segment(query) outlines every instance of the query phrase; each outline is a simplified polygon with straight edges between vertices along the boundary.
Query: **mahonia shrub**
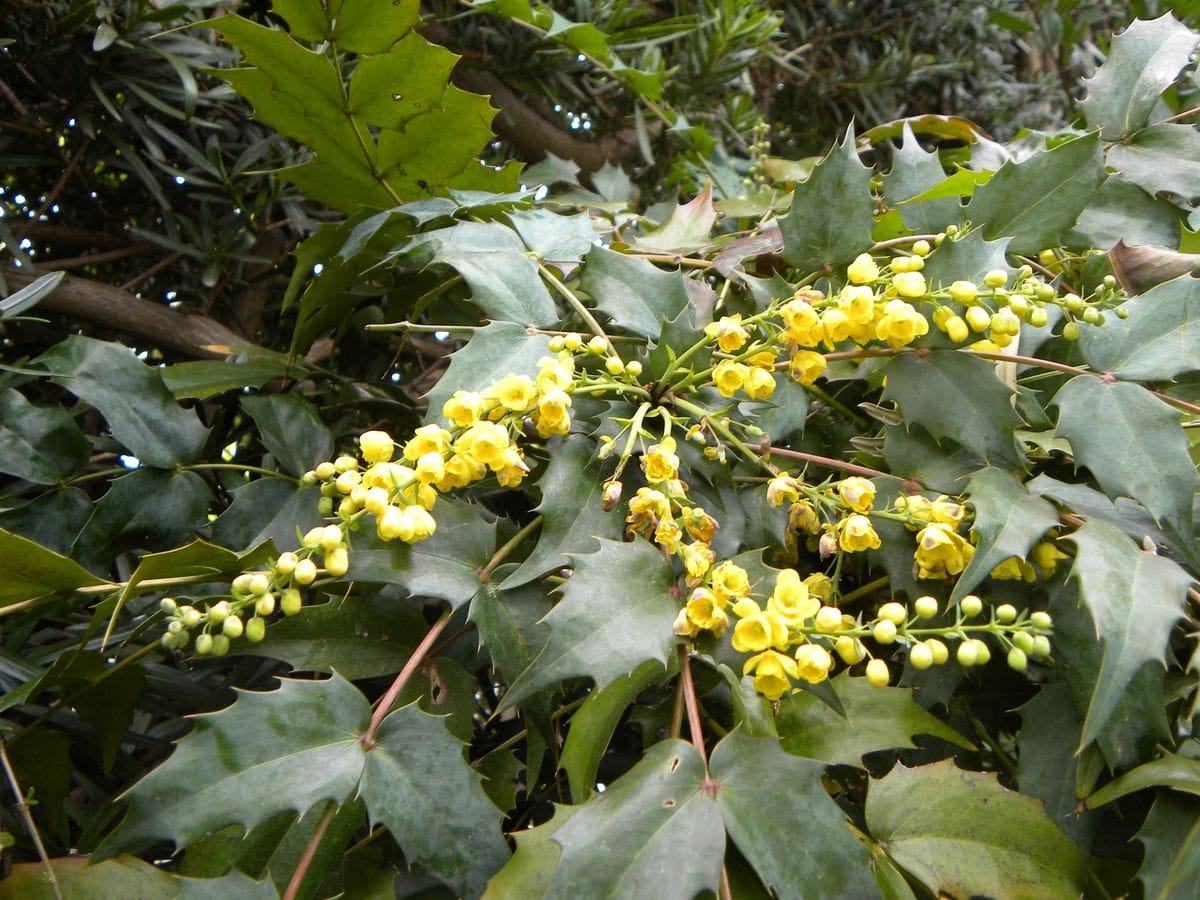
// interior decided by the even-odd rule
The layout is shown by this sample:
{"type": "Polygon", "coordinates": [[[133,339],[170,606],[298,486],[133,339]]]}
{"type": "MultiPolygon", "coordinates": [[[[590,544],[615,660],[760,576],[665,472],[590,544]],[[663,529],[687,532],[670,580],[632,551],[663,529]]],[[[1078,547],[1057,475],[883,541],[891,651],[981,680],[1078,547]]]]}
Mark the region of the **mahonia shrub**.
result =
{"type": "MultiPolygon", "coordinates": [[[[14,573],[0,590],[5,612],[32,629],[47,603],[97,603],[88,640],[122,638],[97,673],[156,656],[170,666],[216,666],[219,657],[281,661],[293,673],[198,718],[165,761],[135,779],[90,841],[93,878],[138,865],[178,889],[314,896],[442,885],[460,896],[1076,896],[1099,891],[1175,897],[1198,862],[1195,618],[1195,373],[1200,370],[1200,289],[1177,239],[1195,200],[1178,148],[1199,138],[1158,106],[1200,39],[1167,16],[1131,26],[1089,85],[1082,128],[998,145],[963,121],[925,117],[845,137],[799,181],[787,165],[716,201],[712,189],[654,219],[632,208],[612,170],[584,180],[554,160],[524,172],[528,188],[505,194],[455,189],[379,211],[366,203],[302,244],[293,290],[296,352],[337,323],[367,321],[370,340],[426,340],[455,351],[413,420],[347,390],[318,415],[313,379],[272,395],[239,381],[240,409],[266,449],[261,466],[200,461],[206,427],[166,389],[186,372],[148,368],[115,345],[75,336],[29,364],[97,410],[140,466],[112,486],[188,508],[191,520],[149,548],[133,530],[53,548],[4,526],[0,541],[14,573]],[[192,481],[208,465],[252,473],[224,508],[192,481]],[[180,851],[179,876],[136,862],[135,851],[160,859],[180,851]],[[120,574],[105,553],[153,548],[120,574]],[[918,144],[920,132],[958,143],[941,157],[918,144]],[[104,387],[103,368],[121,371],[124,391],[104,387]],[[149,410],[130,418],[130,392],[149,410]]],[[[342,38],[361,71],[394,51],[338,19],[317,30],[288,3],[292,37],[226,17],[220,31],[248,55],[233,84],[249,90],[342,38]]],[[[78,429],[64,411],[38,413],[15,391],[4,412],[13,433],[78,429]]],[[[39,479],[29,453],[14,474],[43,485],[83,479],[68,461],[39,479]]],[[[11,706],[53,686],[49,670],[17,690],[11,706]]],[[[392,192],[381,136],[370,171],[392,192]]],[[[304,130],[279,107],[272,125],[304,130]]],[[[229,389],[225,368],[212,374],[214,393],[229,389]]]]}

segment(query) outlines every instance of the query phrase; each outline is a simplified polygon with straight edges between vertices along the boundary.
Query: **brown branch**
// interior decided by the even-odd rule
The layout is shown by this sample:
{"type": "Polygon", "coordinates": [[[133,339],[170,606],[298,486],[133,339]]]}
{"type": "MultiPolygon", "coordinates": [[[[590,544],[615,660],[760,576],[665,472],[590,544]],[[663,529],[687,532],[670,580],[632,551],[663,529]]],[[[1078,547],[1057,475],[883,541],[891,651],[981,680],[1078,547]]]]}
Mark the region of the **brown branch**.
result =
{"type": "MultiPolygon", "coordinates": [[[[193,358],[224,357],[228,347],[252,347],[254,342],[206,316],[183,313],[160,304],[141,299],[114,286],[75,277],[66,277],[55,290],[35,307],[36,312],[50,312],[91,323],[107,330],[131,335],[153,345],[193,358]]],[[[2,272],[11,289],[21,288],[35,280],[39,275],[10,267],[2,272]]]]}
{"type": "Polygon", "coordinates": [[[160,249],[157,245],[147,242],[139,242],[122,247],[74,257],[42,260],[38,259],[36,263],[39,269],[45,271],[66,270],[91,265],[96,265],[115,261],[136,255],[152,252],[160,249]]]}
{"type": "Polygon", "coordinates": [[[22,234],[32,240],[85,248],[106,249],[125,247],[134,242],[132,238],[125,235],[85,228],[50,223],[32,222],[22,229],[22,234]]]}

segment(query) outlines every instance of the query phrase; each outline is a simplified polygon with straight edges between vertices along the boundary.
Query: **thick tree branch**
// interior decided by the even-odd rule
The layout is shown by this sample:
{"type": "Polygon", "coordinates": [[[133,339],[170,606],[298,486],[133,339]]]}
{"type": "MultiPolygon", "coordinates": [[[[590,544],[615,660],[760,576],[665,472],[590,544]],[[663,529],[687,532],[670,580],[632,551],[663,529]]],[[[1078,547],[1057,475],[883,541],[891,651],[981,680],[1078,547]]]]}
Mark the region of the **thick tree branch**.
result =
{"type": "MultiPolygon", "coordinates": [[[[137,297],[114,286],[75,277],[66,277],[58,288],[36,306],[32,314],[51,312],[92,323],[107,330],[129,334],[151,345],[195,358],[225,357],[226,351],[209,347],[251,347],[255,343],[207,316],[183,313],[137,297]]],[[[35,280],[38,275],[9,267],[2,272],[11,290],[21,288],[35,280]]]]}

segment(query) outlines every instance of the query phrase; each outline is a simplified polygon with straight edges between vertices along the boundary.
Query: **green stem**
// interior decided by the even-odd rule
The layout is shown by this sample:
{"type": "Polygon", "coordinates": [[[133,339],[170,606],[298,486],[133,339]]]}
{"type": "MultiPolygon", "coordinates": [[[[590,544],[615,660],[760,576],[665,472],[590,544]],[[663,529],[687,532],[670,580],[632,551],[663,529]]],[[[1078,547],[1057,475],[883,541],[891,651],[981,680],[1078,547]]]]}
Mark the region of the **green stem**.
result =
{"type": "Polygon", "coordinates": [[[643,423],[646,416],[652,407],[651,402],[642,402],[630,423],[628,436],[626,443],[613,474],[609,480],[614,481],[620,478],[624,468],[633,452],[634,446],[641,433],[643,423]]]}
{"type": "Polygon", "coordinates": [[[540,273],[580,316],[595,335],[601,337],[607,342],[610,352],[615,355],[615,349],[610,339],[593,315],[576,295],[543,264],[539,262],[538,267],[540,273]]]}
{"type": "Polygon", "coordinates": [[[482,326],[453,325],[442,324],[434,325],[423,324],[406,321],[391,323],[368,324],[363,327],[368,331],[397,331],[421,333],[437,333],[441,332],[456,333],[473,333],[482,330],[482,326]]]}
{"type": "Polygon", "coordinates": [[[50,859],[35,822],[25,795],[22,790],[8,756],[5,742],[0,741],[0,762],[3,766],[7,780],[14,795],[17,809],[25,821],[30,837],[34,844],[46,872],[46,879],[56,900],[63,900],[63,895],[50,859]]]}
{"type": "MultiPolygon", "coordinates": [[[[522,729],[488,752],[489,754],[509,749],[524,740],[528,735],[528,729],[522,729]]],[[[556,710],[551,716],[551,720],[556,720],[580,707],[589,697],[582,697],[568,703],[556,710]]]]}
{"type": "Polygon", "coordinates": [[[544,523],[544,515],[538,515],[523,527],[498,549],[489,561],[478,573],[481,583],[487,584],[496,567],[529,535],[544,523]]]}
{"type": "Polygon", "coordinates": [[[839,603],[849,603],[869,594],[889,583],[889,576],[882,576],[843,595],[839,599],[839,603]]]}
{"type": "Polygon", "coordinates": [[[188,471],[205,470],[227,470],[258,474],[268,477],[274,477],[286,479],[298,483],[299,479],[288,474],[260,467],[233,463],[197,463],[181,466],[180,468],[188,471]]]}
{"type": "Polygon", "coordinates": [[[775,468],[766,461],[761,454],[753,450],[749,447],[729,429],[725,426],[707,410],[689,401],[676,397],[673,402],[679,408],[693,415],[707,420],[708,424],[719,436],[737,449],[747,461],[757,465],[769,474],[773,476],[777,474],[775,468]]]}

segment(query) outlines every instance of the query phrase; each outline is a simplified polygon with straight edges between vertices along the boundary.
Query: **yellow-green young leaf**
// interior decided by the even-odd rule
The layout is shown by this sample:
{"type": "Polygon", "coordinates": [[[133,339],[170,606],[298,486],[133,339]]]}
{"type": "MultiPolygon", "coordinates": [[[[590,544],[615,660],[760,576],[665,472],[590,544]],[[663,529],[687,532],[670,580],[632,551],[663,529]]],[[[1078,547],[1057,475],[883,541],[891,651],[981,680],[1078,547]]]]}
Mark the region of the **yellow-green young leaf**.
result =
{"type": "Polygon", "coordinates": [[[654,545],[646,541],[624,543],[602,540],[598,552],[572,557],[576,569],[561,589],[563,598],[544,619],[551,629],[550,639],[538,658],[520,675],[503,698],[502,708],[511,707],[545,687],[575,676],[588,676],[599,690],[651,659],[665,666],[675,639],[671,627],[681,604],[670,592],[674,582],[674,570],[654,545]],[[615,577],[622,572],[629,577],[615,577]]]}
{"type": "Polygon", "coordinates": [[[537,361],[548,354],[549,336],[542,334],[531,334],[524,325],[511,322],[497,321],[473,332],[466,345],[451,355],[448,369],[426,396],[431,421],[442,421],[441,413],[444,403],[457,390],[480,391],[509,373],[532,376],[537,374],[537,361]]]}
{"type": "MultiPolygon", "coordinates": [[[[221,878],[185,878],[159,868],[130,855],[95,863],[85,856],[54,858],[51,862],[62,895],[68,898],[101,897],[137,898],[143,900],[198,900],[205,897],[236,898],[240,900],[277,900],[279,893],[268,878],[256,881],[235,870],[221,878]]],[[[55,892],[47,881],[45,867],[41,862],[15,864],[4,882],[4,894],[24,900],[54,900],[55,892]]]]}
{"type": "Polygon", "coordinates": [[[1009,250],[1014,253],[1035,253],[1044,248],[1057,245],[1085,206],[1089,197],[1105,176],[1104,161],[1098,134],[1094,133],[1068,141],[1049,150],[1040,150],[1020,162],[1007,161],[989,182],[977,189],[964,214],[970,221],[982,227],[984,236],[990,239],[1006,236],[1012,238],[1009,250]]]}
{"type": "Polygon", "coordinates": [[[792,695],[781,702],[777,724],[784,750],[794,755],[827,763],[861,767],[863,754],[880,750],[916,747],[911,737],[921,734],[934,736],[965,748],[971,748],[970,741],[912,701],[912,689],[896,687],[872,688],[864,678],[853,678],[844,672],[830,681],[844,709],[844,717],[812,694],[803,692],[792,695]]]}
{"type": "Polygon", "coordinates": [[[712,204],[712,187],[710,181],[690,203],[677,205],[666,222],[661,227],[638,238],[636,242],[640,248],[662,252],[686,253],[701,247],[707,243],[716,218],[716,212],[712,204]]]}
{"type": "Polygon", "coordinates": [[[1138,381],[1166,381],[1184,373],[1200,369],[1200,279],[1185,275],[1154,287],[1124,304],[1130,314],[1128,319],[1108,318],[1103,328],[1082,328],[1078,344],[1089,366],[1098,371],[1112,373],[1123,380],[1138,381]]]}
{"type": "Polygon", "coordinates": [[[852,126],[844,137],[814,169],[808,180],[796,185],[790,210],[780,223],[784,247],[783,258],[803,272],[819,271],[826,266],[838,267],[848,262],[872,244],[871,232],[874,225],[874,201],[870,186],[871,171],[858,158],[852,126]]]}
{"type": "Polygon", "coordinates": [[[582,807],[550,837],[563,849],[544,897],[568,900],[584,897],[656,897],[665,900],[690,900],[702,891],[716,892],[725,848],[725,832],[717,803],[701,785],[705,777],[704,764],[693,746],[680,740],[666,740],[652,746],[635,766],[582,807]]]}
{"type": "Polygon", "coordinates": [[[0,395],[0,471],[38,484],[55,484],[79,472],[87,462],[91,446],[71,417],[61,406],[36,407],[16,389],[6,389],[0,395]]]}
{"type": "Polygon", "coordinates": [[[1080,896],[1083,892],[1085,855],[1044,815],[1041,802],[1003,788],[994,775],[963,771],[948,760],[917,768],[898,765],[885,777],[869,784],[866,805],[866,821],[871,836],[881,843],[888,857],[934,895],[1007,897],[1046,900],[1080,896]]]}
{"type": "Polygon", "coordinates": [[[1090,613],[1103,648],[1101,664],[1083,726],[1080,747],[1088,745],[1103,730],[1126,690],[1145,663],[1163,663],[1171,630],[1181,615],[1191,576],[1173,561],[1139,549],[1131,540],[1111,525],[1092,520],[1068,537],[1078,549],[1070,577],[1078,579],[1080,598],[1090,613]]]}
{"type": "Polygon", "coordinates": [[[1200,796],[1200,760],[1192,759],[1174,754],[1168,754],[1160,758],[1144,764],[1122,775],[1089,796],[1086,801],[1088,808],[1097,808],[1136,791],[1160,786],[1200,796]]]}
{"type": "Polygon", "coordinates": [[[0,559],[4,560],[4,576],[0,580],[0,606],[43,597],[48,599],[54,594],[104,582],[72,560],[23,537],[0,529],[0,559]]]}
{"type": "Polygon", "coordinates": [[[407,859],[421,863],[468,897],[480,895],[487,880],[507,862],[509,853],[500,829],[502,814],[490,801],[481,787],[481,777],[463,758],[462,746],[448,731],[443,718],[422,713],[413,703],[390,714],[379,729],[376,746],[367,753],[359,791],[372,821],[384,824],[403,850],[407,859]]]}
{"type": "Polygon", "coordinates": [[[882,397],[896,402],[907,426],[920,425],[936,439],[950,438],[988,461],[1001,461],[1020,466],[1022,458],[1013,432],[1021,420],[1011,406],[1012,391],[998,379],[994,363],[953,350],[933,351],[923,357],[916,354],[904,354],[890,360],[885,370],[888,381],[882,397]]]}
{"type": "Polygon", "coordinates": [[[1188,536],[1192,533],[1193,496],[1200,480],[1192,463],[1178,413],[1137,384],[1110,381],[1088,375],[1078,375],[1061,388],[1053,401],[1059,410],[1057,433],[1071,443],[1077,463],[1088,467],[1105,493],[1113,499],[1126,495],[1140,502],[1160,522],[1165,522],[1177,535],[1188,536]]]}
{"type": "Polygon", "coordinates": [[[787,755],[776,739],[748,737],[739,729],[726,736],[713,752],[710,769],[713,780],[717,782],[716,797],[728,833],[763,882],[778,897],[867,897],[873,893],[869,851],[850,831],[844,815],[822,786],[823,764],[787,755]]]}
{"type": "Polygon", "coordinates": [[[588,253],[581,287],[594,301],[596,308],[608,315],[620,328],[653,340],[658,340],[665,323],[676,318],[688,308],[689,298],[684,279],[678,271],[668,272],[643,259],[622,254],[597,246],[588,253]]]}
{"type": "Polygon", "coordinates": [[[1104,141],[1116,141],[1141,129],[1148,123],[1161,95],[1174,81],[1185,66],[1200,37],[1168,13],[1154,20],[1136,20],[1122,33],[1113,38],[1107,58],[1092,77],[1084,80],[1088,93],[1080,105],[1089,126],[1099,126],[1104,141]]]}
{"type": "Polygon", "coordinates": [[[1025,558],[1029,550],[1052,528],[1059,525],[1057,511],[1051,503],[1028,492],[1025,486],[1004,469],[988,468],[975,473],[968,482],[966,494],[975,514],[973,529],[977,537],[975,555],[956,583],[949,599],[954,604],[983,580],[996,565],[1013,556],[1025,558]]]}

